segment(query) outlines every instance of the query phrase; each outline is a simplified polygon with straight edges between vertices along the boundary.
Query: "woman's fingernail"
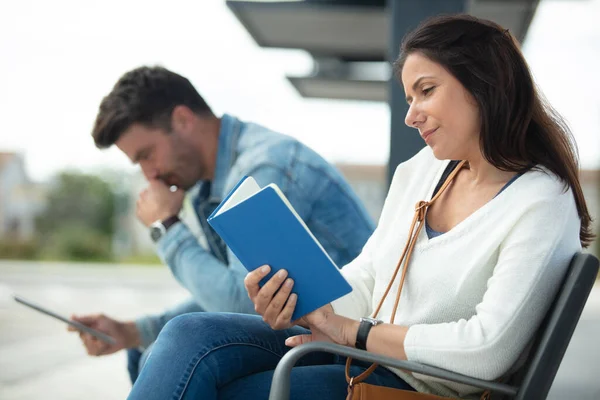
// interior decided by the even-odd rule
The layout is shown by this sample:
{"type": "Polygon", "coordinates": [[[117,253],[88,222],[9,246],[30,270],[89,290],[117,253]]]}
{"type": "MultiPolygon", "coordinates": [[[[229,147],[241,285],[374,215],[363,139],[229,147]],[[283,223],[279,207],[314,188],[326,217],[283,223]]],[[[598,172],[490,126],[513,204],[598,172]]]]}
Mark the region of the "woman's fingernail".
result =
{"type": "Polygon", "coordinates": [[[269,272],[270,269],[269,266],[263,266],[261,269],[261,273],[265,274],[269,272]]]}
{"type": "Polygon", "coordinates": [[[281,270],[276,274],[280,277],[282,277],[282,278],[286,276],[287,272],[285,270],[281,270]]]}
{"type": "Polygon", "coordinates": [[[289,278],[288,278],[285,283],[285,286],[289,288],[291,288],[293,285],[293,280],[289,278]]]}

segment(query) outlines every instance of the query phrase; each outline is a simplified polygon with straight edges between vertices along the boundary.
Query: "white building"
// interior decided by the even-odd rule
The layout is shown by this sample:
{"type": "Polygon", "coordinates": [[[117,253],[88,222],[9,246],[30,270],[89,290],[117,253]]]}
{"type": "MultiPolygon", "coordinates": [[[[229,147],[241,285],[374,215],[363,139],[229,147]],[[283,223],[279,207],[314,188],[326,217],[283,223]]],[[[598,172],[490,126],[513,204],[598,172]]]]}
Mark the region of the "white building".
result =
{"type": "Polygon", "coordinates": [[[0,238],[23,239],[31,238],[35,232],[35,218],[43,208],[45,203],[45,192],[42,186],[31,182],[26,173],[23,155],[17,153],[7,152],[0,152],[0,238]]]}

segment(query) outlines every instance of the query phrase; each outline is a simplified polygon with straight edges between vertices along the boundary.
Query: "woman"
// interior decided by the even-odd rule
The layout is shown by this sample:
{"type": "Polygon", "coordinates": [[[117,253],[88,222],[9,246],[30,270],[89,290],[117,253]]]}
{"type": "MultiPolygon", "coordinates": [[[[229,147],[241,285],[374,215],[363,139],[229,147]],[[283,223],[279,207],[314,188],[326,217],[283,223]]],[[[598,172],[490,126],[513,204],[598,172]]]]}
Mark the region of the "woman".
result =
{"type": "MultiPolygon", "coordinates": [[[[406,118],[407,125],[416,128],[428,146],[396,170],[378,227],[361,254],[341,271],[354,289],[350,294],[302,318],[295,326],[290,320],[296,299],[284,270],[261,288],[258,283],[269,271],[268,265],[248,274],[245,284],[259,316],[224,314],[191,314],[173,319],[160,335],[154,350],[131,393],[130,399],[266,399],[274,367],[288,348],[310,340],[325,340],[349,346],[366,347],[370,352],[420,362],[488,380],[503,378],[516,368],[556,292],[572,256],[591,241],[590,220],[579,182],[576,154],[568,128],[537,93],[530,72],[514,38],[497,24],[463,15],[431,18],[405,38],[396,67],[410,106],[406,118]],[[391,320],[397,282],[376,317],[384,323],[358,319],[372,315],[390,280],[405,245],[416,202],[432,199],[435,193],[438,197],[425,214],[426,229],[418,235],[393,325],[391,320]]],[[[306,358],[292,371],[293,399],[345,398],[344,359],[331,355],[317,354],[306,358]]],[[[453,397],[478,396],[480,389],[379,367],[366,382],[453,397]]],[[[368,366],[355,362],[350,373],[357,375],[368,366]]]]}

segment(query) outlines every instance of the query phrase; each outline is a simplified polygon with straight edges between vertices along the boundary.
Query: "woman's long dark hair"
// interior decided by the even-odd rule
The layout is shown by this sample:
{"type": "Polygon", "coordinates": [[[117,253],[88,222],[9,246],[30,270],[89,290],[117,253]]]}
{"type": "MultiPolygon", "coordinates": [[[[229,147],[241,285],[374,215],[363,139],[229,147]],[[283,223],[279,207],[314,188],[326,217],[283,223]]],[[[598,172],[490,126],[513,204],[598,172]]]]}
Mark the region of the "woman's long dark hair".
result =
{"type": "Polygon", "coordinates": [[[591,230],[591,220],[579,181],[578,154],[573,136],[564,120],[546,101],[535,86],[527,64],[521,52],[517,41],[511,34],[496,23],[468,15],[461,14],[439,16],[428,19],[405,37],[402,43],[400,55],[394,66],[399,77],[407,57],[412,53],[419,53],[439,64],[456,77],[477,102],[481,120],[480,143],[483,155],[487,161],[497,168],[506,171],[523,172],[533,165],[541,165],[558,176],[573,191],[578,212],[581,221],[580,240],[583,247],[588,247],[594,236],[591,230]]]}

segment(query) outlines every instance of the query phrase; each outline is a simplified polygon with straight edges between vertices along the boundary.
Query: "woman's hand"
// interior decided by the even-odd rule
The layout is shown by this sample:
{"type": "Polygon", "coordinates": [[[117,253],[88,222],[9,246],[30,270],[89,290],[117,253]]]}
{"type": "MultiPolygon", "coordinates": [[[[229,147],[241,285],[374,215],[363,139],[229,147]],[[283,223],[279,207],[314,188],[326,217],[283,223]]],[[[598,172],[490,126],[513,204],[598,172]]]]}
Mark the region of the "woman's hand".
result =
{"type": "Polygon", "coordinates": [[[307,324],[305,325],[311,332],[311,334],[299,335],[288,338],[285,343],[287,346],[294,347],[301,344],[313,341],[331,342],[347,346],[354,347],[359,326],[359,322],[345,317],[340,316],[335,313],[330,303],[306,315],[302,319],[307,324]]]}
{"type": "Polygon", "coordinates": [[[264,321],[270,325],[272,329],[286,329],[294,325],[291,320],[292,315],[296,305],[297,295],[291,292],[294,283],[292,279],[287,278],[288,273],[284,270],[280,270],[265,283],[261,289],[259,282],[270,272],[271,268],[265,265],[247,274],[244,283],[249,296],[255,307],[255,311],[262,316],[264,321]]]}
{"type": "Polygon", "coordinates": [[[359,325],[358,321],[336,315],[330,303],[310,313],[296,321],[290,321],[296,305],[297,295],[291,292],[293,287],[293,280],[287,277],[287,271],[281,270],[274,275],[260,288],[259,283],[272,269],[268,266],[263,266],[247,274],[244,282],[250,298],[254,304],[256,312],[262,316],[264,321],[274,329],[286,329],[294,325],[301,325],[311,330],[311,334],[291,337],[286,340],[286,345],[293,347],[311,341],[323,341],[336,343],[349,346],[354,346],[359,325]]]}

